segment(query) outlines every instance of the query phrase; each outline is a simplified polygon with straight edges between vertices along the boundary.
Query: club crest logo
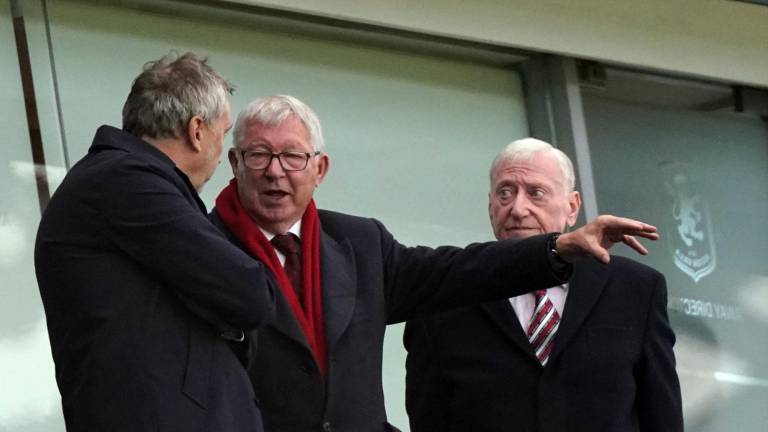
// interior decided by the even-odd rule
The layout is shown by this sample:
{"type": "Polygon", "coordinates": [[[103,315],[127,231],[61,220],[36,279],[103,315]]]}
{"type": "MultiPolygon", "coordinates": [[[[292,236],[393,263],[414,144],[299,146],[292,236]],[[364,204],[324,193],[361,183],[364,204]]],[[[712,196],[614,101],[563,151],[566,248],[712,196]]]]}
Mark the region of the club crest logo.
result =
{"type": "Polygon", "coordinates": [[[712,233],[710,213],[706,202],[693,185],[684,165],[679,163],[668,164],[670,171],[665,186],[672,199],[672,206],[669,219],[670,231],[667,236],[676,267],[692,278],[696,284],[715,269],[716,263],[716,256],[712,233]]]}

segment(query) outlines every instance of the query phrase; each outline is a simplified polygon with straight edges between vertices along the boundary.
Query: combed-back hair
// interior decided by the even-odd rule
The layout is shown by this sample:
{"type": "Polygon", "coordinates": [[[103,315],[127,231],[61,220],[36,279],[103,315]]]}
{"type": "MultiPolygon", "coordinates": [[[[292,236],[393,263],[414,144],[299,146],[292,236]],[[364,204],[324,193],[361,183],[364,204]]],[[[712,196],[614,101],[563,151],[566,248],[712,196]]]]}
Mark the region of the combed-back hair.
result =
{"type": "Polygon", "coordinates": [[[530,162],[537,153],[545,153],[553,157],[557,162],[562,173],[566,193],[572,192],[575,187],[575,176],[573,164],[568,156],[563,152],[544,141],[533,138],[524,138],[510,143],[493,159],[489,173],[491,182],[493,182],[493,176],[497,168],[503,163],[514,161],[521,161],[530,162]]]}
{"type": "Polygon", "coordinates": [[[193,116],[199,116],[209,124],[222,115],[229,94],[233,93],[234,87],[206,63],[208,59],[189,52],[182,55],[171,53],[158,60],[148,62],[144,65],[143,70],[134,81],[130,92],[123,108],[123,130],[138,137],[147,136],[153,138],[180,138],[193,116]]]}
{"type": "Polygon", "coordinates": [[[249,123],[253,122],[270,126],[276,126],[281,124],[292,115],[302,122],[309,135],[310,143],[315,151],[324,152],[325,146],[321,125],[318,117],[310,107],[295,97],[287,95],[274,95],[257,99],[252,102],[239,114],[234,126],[233,133],[234,147],[239,148],[244,144],[245,130],[249,123]]]}

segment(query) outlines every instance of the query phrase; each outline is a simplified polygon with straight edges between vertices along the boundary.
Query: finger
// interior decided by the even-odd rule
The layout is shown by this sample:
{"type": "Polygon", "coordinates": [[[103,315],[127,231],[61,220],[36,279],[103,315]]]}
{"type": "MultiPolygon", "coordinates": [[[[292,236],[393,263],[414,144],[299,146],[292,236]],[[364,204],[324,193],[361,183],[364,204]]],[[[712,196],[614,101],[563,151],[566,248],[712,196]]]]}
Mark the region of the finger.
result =
{"type": "Polygon", "coordinates": [[[630,247],[642,255],[648,255],[648,250],[633,236],[625,235],[622,242],[630,247]]]}
{"type": "Polygon", "coordinates": [[[655,226],[641,222],[640,223],[642,224],[643,228],[642,227],[642,232],[647,233],[658,233],[658,229],[655,226]]]}
{"type": "Polygon", "coordinates": [[[628,218],[614,216],[604,219],[606,226],[613,229],[617,229],[622,231],[636,233],[639,235],[641,233],[657,233],[658,231],[657,227],[643,222],[628,218]]]}
{"type": "Polygon", "coordinates": [[[597,242],[588,241],[585,247],[585,251],[587,252],[600,262],[607,265],[610,260],[610,254],[608,249],[614,244],[618,239],[617,240],[608,244],[601,244],[597,242]]]}
{"type": "Polygon", "coordinates": [[[607,250],[602,249],[604,250],[599,251],[595,251],[594,255],[598,260],[604,264],[609,264],[610,260],[610,255],[607,250]]]}
{"type": "MultiPolygon", "coordinates": [[[[654,241],[660,238],[657,227],[646,223],[627,218],[617,217],[612,217],[606,227],[608,230],[612,230],[617,234],[622,235],[639,236],[654,241]]],[[[619,236],[614,236],[618,239],[614,241],[622,241],[619,236]]]]}
{"type": "Polygon", "coordinates": [[[612,243],[625,242],[625,237],[631,237],[635,236],[644,238],[650,240],[655,241],[659,239],[660,237],[658,233],[654,233],[639,231],[628,230],[630,231],[623,230],[625,231],[620,231],[609,234],[607,237],[612,243]]]}
{"type": "Polygon", "coordinates": [[[656,232],[650,232],[643,231],[639,232],[634,232],[628,235],[632,235],[642,237],[654,241],[659,239],[660,235],[656,232]]]}
{"type": "Polygon", "coordinates": [[[600,262],[604,264],[608,264],[610,260],[610,254],[606,248],[598,246],[592,247],[589,251],[590,255],[591,255],[600,262]]]}

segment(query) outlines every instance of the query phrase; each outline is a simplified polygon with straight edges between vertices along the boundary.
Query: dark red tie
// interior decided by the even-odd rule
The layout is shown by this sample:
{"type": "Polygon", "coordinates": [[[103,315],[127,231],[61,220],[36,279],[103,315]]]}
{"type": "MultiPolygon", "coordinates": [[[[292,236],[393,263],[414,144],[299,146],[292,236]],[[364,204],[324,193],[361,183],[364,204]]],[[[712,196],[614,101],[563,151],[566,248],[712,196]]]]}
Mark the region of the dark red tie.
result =
{"type": "Polygon", "coordinates": [[[288,233],[274,236],[271,242],[275,248],[285,256],[284,268],[287,275],[299,300],[300,304],[303,304],[303,298],[301,262],[301,244],[299,238],[292,233],[288,233]]]}
{"type": "Polygon", "coordinates": [[[550,353],[554,342],[554,337],[559,325],[560,317],[554,305],[547,295],[546,289],[533,292],[536,300],[535,310],[528,328],[527,335],[537,357],[542,365],[546,365],[550,353]]]}

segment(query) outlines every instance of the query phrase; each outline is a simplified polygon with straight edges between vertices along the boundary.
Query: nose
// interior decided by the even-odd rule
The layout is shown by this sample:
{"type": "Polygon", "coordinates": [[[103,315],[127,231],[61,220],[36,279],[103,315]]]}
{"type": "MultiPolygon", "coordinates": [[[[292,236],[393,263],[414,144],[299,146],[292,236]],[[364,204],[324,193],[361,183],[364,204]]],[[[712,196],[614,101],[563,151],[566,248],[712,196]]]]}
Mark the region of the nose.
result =
{"type": "Polygon", "coordinates": [[[264,170],[265,175],[271,178],[279,178],[286,175],[283,169],[277,156],[273,156],[270,160],[267,166],[264,170]]]}
{"type": "Polygon", "coordinates": [[[521,219],[529,215],[530,211],[530,202],[528,198],[525,193],[520,192],[516,194],[510,206],[509,212],[511,217],[517,219],[521,219]]]}

